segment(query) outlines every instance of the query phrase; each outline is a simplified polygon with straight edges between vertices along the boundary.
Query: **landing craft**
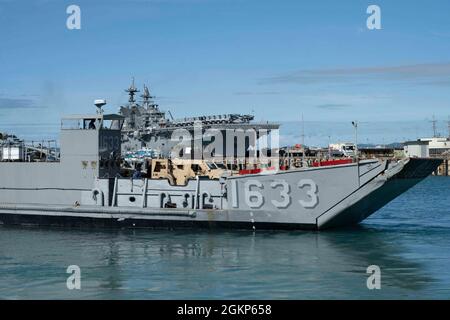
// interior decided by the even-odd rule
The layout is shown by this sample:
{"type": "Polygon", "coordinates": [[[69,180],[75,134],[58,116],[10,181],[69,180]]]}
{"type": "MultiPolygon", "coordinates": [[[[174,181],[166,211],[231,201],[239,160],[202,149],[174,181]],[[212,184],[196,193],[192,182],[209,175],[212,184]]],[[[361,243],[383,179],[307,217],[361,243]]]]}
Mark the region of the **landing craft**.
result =
{"type": "MultiPolygon", "coordinates": [[[[27,157],[22,161],[0,163],[0,224],[28,224],[77,227],[162,228],[234,228],[255,230],[264,229],[310,229],[319,230],[334,227],[352,225],[360,222],[432,173],[440,164],[442,160],[425,158],[379,159],[319,162],[316,166],[282,170],[275,153],[271,154],[264,167],[244,171],[227,163],[209,166],[201,158],[191,162],[171,160],[156,162],[140,171],[138,175],[127,176],[123,167],[122,146],[126,117],[120,114],[105,114],[101,108],[105,101],[96,101],[98,112],[94,114],[68,116],[61,120],[60,153],[59,161],[47,162],[26,162],[27,157]]],[[[245,126],[252,125],[244,121],[245,126]]]]}

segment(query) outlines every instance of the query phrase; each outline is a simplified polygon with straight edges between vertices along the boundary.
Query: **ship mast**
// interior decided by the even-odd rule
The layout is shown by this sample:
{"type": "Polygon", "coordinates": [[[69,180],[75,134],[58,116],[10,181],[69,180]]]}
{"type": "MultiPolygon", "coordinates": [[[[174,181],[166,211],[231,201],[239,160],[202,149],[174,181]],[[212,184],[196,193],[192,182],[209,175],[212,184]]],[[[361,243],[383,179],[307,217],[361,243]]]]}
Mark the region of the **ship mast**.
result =
{"type": "Polygon", "coordinates": [[[129,101],[130,105],[134,105],[136,101],[134,97],[136,93],[140,92],[139,91],[135,86],[135,80],[133,76],[132,81],[132,83],[129,88],[125,90],[129,95],[129,101]]]}
{"type": "Polygon", "coordinates": [[[143,104],[146,109],[147,109],[150,107],[153,109],[155,109],[158,105],[154,103],[152,99],[156,98],[155,97],[151,95],[147,86],[145,84],[144,87],[143,93],[141,96],[143,99],[143,104]]]}

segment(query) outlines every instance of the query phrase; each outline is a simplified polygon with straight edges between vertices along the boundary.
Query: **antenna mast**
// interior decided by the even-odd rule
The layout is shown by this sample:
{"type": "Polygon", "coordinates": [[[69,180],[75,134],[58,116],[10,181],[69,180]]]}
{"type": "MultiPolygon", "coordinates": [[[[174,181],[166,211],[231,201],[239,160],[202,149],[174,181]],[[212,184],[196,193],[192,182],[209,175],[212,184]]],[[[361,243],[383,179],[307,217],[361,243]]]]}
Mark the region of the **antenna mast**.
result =
{"type": "Polygon", "coordinates": [[[434,138],[437,137],[437,119],[436,121],[434,114],[431,121],[433,130],[433,136],[434,138]]]}
{"type": "Polygon", "coordinates": [[[129,88],[125,90],[129,95],[129,102],[130,104],[134,104],[136,102],[134,97],[137,92],[139,92],[139,91],[135,86],[135,80],[133,76],[132,78],[132,83],[129,88]]]}
{"type": "Polygon", "coordinates": [[[143,94],[140,96],[143,98],[143,102],[144,106],[148,108],[151,102],[151,100],[153,97],[151,96],[147,86],[144,83],[144,87],[143,94]]]}
{"type": "Polygon", "coordinates": [[[150,108],[149,107],[153,109],[157,109],[158,105],[159,104],[155,104],[153,100],[155,97],[151,95],[147,86],[145,84],[144,87],[143,93],[141,96],[143,99],[143,104],[146,109],[150,108]]]}

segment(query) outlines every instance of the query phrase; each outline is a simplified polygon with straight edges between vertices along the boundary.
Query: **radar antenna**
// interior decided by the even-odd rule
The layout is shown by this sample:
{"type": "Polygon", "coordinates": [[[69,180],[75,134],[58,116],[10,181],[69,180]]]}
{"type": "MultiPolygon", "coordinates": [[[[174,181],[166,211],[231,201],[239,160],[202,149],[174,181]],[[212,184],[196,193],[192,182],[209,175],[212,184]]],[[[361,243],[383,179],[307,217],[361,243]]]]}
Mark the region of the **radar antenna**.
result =
{"type": "Polygon", "coordinates": [[[136,102],[134,97],[137,92],[139,92],[139,91],[135,86],[135,80],[133,76],[132,78],[132,83],[129,88],[125,90],[129,95],[129,102],[130,104],[134,104],[136,102]]]}
{"type": "Polygon", "coordinates": [[[153,99],[155,98],[155,97],[151,95],[147,86],[145,84],[144,87],[143,93],[141,96],[143,99],[143,104],[147,109],[150,107],[154,109],[157,109],[158,105],[154,103],[153,99]]]}
{"type": "Polygon", "coordinates": [[[152,105],[152,100],[154,97],[150,95],[150,93],[148,88],[145,84],[144,87],[143,94],[141,96],[143,99],[143,103],[146,108],[147,108],[152,105]]]}
{"type": "Polygon", "coordinates": [[[152,97],[149,92],[148,88],[144,83],[144,90],[142,95],[141,96],[143,99],[144,103],[148,103],[152,97]]]}
{"type": "Polygon", "coordinates": [[[102,108],[105,104],[106,106],[106,100],[104,99],[96,99],[94,102],[94,103],[97,108],[97,114],[103,114],[103,110],[102,108]]]}

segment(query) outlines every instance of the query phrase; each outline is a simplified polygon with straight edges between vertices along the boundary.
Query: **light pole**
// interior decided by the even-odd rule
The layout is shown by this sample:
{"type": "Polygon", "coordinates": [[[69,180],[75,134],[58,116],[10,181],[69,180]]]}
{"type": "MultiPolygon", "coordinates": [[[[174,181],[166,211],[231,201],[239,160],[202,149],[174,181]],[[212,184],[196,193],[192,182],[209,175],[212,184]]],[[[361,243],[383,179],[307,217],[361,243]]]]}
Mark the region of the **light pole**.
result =
{"type": "Polygon", "coordinates": [[[352,121],[352,124],[355,130],[355,156],[358,163],[358,122],[356,121],[352,121]]]}
{"type": "Polygon", "coordinates": [[[301,116],[302,124],[302,135],[301,133],[302,139],[302,168],[306,167],[305,158],[305,140],[304,121],[303,112],[301,116]]]}
{"type": "Polygon", "coordinates": [[[332,136],[328,135],[328,158],[331,159],[331,137],[332,136]]]}

